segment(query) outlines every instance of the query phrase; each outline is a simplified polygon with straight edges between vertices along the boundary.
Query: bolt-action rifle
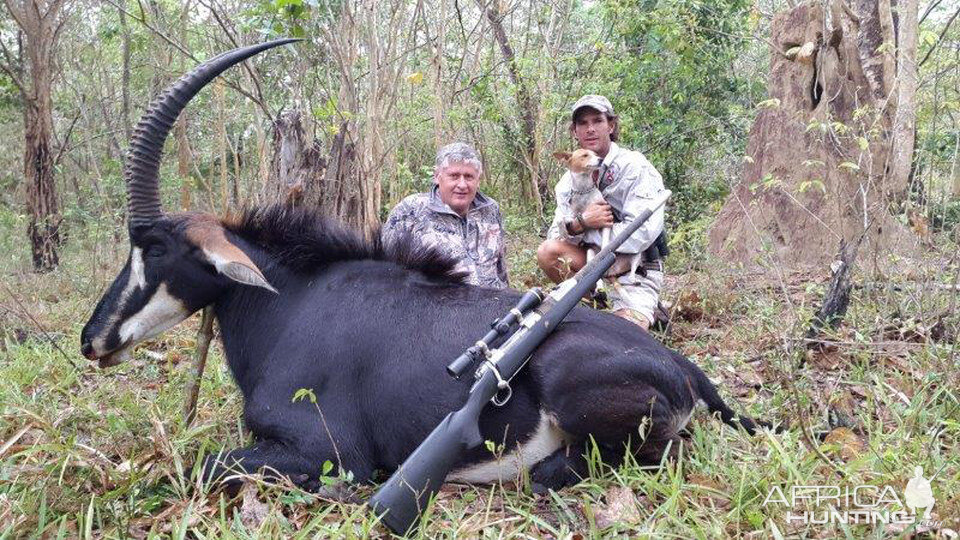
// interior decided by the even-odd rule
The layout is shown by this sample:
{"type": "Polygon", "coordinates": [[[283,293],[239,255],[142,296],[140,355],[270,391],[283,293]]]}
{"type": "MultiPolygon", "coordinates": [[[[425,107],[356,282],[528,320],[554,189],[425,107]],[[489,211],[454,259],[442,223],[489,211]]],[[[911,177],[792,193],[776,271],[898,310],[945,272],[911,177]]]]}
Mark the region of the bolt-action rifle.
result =
{"type": "Polygon", "coordinates": [[[479,415],[488,402],[500,407],[509,400],[512,393],[510,382],[545,338],[552,333],[583,296],[589,292],[615,261],[615,250],[621,245],[667,201],[672,192],[665,189],[654,201],[653,205],[644,211],[604,247],[576,274],[557,286],[546,296],[538,289],[529,290],[508,314],[494,322],[492,330],[447,367],[448,373],[457,378],[479,362],[475,372],[476,380],[463,407],[447,415],[440,423],[372,497],[370,505],[392,531],[404,535],[413,530],[431,497],[438,491],[447,475],[466,452],[485,443],[479,430],[479,415]],[[500,347],[491,349],[492,344],[506,335],[517,321],[518,327],[500,347]]]}

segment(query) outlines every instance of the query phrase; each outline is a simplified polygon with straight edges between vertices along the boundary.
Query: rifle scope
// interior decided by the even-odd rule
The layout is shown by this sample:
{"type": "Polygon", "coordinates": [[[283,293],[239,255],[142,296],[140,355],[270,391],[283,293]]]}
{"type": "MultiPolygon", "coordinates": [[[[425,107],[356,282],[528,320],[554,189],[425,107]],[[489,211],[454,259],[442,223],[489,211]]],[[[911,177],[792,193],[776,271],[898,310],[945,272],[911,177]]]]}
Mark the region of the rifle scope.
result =
{"type": "Polygon", "coordinates": [[[517,323],[525,314],[539,305],[545,296],[540,288],[532,288],[521,297],[515,307],[502,317],[494,321],[491,325],[492,329],[479,341],[470,347],[447,366],[448,375],[458,379],[479,361],[485,358],[490,348],[497,339],[507,334],[513,325],[517,323]]]}

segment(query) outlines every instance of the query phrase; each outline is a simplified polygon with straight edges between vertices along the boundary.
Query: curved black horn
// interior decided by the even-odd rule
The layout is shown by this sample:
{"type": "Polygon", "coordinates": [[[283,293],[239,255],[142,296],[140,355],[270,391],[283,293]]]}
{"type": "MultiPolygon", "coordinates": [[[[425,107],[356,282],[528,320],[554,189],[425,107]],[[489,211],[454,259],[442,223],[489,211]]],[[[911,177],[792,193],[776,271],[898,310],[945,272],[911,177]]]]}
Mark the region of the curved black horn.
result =
{"type": "Polygon", "coordinates": [[[187,104],[203,87],[228,68],[258,53],[271,48],[301,40],[293,38],[286,38],[227,51],[203,63],[180,78],[153,101],[138,123],[130,142],[130,147],[124,171],[128,198],[128,227],[150,223],[162,214],[158,182],[158,173],[164,142],[179,114],[187,104]]]}

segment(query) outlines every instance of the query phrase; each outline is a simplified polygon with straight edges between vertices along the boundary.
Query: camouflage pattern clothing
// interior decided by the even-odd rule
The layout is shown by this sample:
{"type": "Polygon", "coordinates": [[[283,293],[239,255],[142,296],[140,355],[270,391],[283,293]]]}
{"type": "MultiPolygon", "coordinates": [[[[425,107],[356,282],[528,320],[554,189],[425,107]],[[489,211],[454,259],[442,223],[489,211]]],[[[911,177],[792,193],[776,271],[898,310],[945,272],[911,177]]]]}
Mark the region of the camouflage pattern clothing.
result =
{"type": "Polygon", "coordinates": [[[492,199],[478,192],[465,217],[461,217],[440,199],[437,186],[430,192],[414,194],[405,198],[390,212],[381,233],[385,242],[407,230],[427,245],[437,246],[459,261],[459,268],[469,273],[467,281],[472,284],[490,288],[501,289],[508,287],[508,279],[505,261],[505,246],[502,219],[498,204],[492,199]]]}

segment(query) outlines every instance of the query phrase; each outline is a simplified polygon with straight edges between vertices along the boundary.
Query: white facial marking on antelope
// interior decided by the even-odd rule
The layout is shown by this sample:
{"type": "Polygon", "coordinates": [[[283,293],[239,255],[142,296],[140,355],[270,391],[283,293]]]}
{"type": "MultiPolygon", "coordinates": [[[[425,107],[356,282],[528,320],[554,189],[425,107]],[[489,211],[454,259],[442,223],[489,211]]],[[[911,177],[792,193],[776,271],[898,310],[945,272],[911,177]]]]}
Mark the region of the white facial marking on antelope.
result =
{"type": "Polygon", "coordinates": [[[161,283],[148,302],[135,314],[124,321],[119,330],[121,343],[128,344],[145,340],[157,335],[181,321],[190,315],[190,311],[177,299],[169,294],[166,283],[161,283]]]}
{"type": "Polygon", "coordinates": [[[134,131],[123,173],[127,189],[127,217],[131,243],[130,259],[101,298],[81,332],[80,353],[91,360],[99,360],[101,367],[118,364],[137,342],[155,336],[214,300],[213,293],[225,284],[210,277],[206,264],[213,264],[219,273],[233,281],[264,288],[276,292],[253,262],[241,249],[227,241],[222,225],[213,216],[167,215],[162,210],[158,180],[163,144],[180,112],[202,87],[226,69],[260,52],[296,40],[283,39],[238,49],[214,57],[183,76],[152,102],[134,131]],[[200,228],[209,231],[200,239],[217,240],[209,244],[191,242],[199,250],[191,251],[189,234],[183,239],[181,226],[185,220],[206,221],[200,228]],[[193,257],[194,251],[202,251],[204,257],[193,257]]]}
{"type": "Polygon", "coordinates": [[[138,247],[133,247],[131,251],[131,264],[130,279],[124,291],[124,295],[127,296],[134,286],[143,289],[146,285],[145,270],[142,249],[138,247]]]}

